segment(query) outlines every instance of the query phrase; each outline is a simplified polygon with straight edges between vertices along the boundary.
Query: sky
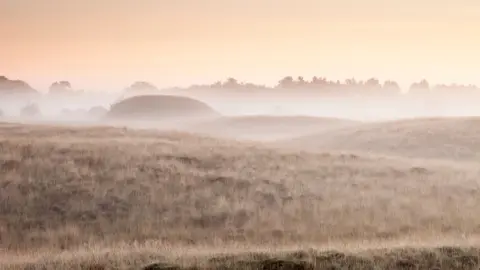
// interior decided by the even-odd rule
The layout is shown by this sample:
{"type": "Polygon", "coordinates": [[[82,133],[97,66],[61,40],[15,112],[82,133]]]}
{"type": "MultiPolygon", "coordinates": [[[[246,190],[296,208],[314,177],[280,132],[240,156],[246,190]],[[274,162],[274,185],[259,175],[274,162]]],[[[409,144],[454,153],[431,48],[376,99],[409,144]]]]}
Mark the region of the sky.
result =
{"type": "Polygon", "coordinates": [[[394,79],[403,85],[425,78],[432,82],[451,83],[480,84],[480,0],[247,0],[0,0],[0,74],[13,79],[23,79],[39,90],[44,90],[55,80],[69,80],[75,88],[90,90],[119,90],[138,80],[150,81],[160,87],[183,86],[195,83],[208,83],[232,77],[245,81],[274,85],[281,77],[289,75],[309,78],[316,75],[341,80],[354,77],[360,79],[375,77],[381,80],[394,79]]]}

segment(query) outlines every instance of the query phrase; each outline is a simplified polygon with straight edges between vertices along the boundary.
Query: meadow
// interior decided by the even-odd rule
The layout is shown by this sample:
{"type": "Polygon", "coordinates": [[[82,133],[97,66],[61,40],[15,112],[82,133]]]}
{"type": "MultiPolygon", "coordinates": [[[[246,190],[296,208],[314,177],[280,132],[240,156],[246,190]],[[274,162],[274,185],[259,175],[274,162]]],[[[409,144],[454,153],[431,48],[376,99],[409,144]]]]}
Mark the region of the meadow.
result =
{"type": "MultiPolygon", "coordinates": [[[[164,131],[123,127],[2,123],[0,127],[0,214],[0,269],[289,269],[477,269],[479,264],[478,238],[480,230],[480,218],[474,214],[480,211],[480,171],[473,156],[460,160],[422,157],[378,151],[349,151],[295,149],[267,143],[220,138],[181,131],[164,131]]],[[[341,127],[337,133],[352,128],[372,128],[363,124],[357,127],[341,127]]]]}

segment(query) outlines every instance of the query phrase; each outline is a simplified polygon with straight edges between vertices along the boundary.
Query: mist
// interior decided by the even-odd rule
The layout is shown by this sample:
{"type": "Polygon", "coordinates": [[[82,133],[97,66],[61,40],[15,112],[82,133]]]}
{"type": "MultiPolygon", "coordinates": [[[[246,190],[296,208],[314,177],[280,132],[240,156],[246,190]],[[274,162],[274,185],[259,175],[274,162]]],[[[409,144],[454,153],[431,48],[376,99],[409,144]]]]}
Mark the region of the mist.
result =
{"type": "Polygon", "coordinates": [[[193,85],[189,87],[160,89],[147,82],[136,82],[122,90],[111,92],[77,90],[67,81],[54,82],[47,93],[36,92],[26,82],[9,89],[3,86],[0,107],[2,114],[1,121],[39,123],[86,124],[102,124],[140,128],[174,129],[239,139],[273,140],[311,134],[333,127],[328,120],[337,119],[341,124],[349,121],[372,122],[406,119],[441,117],[471,117],[480,116],[480,108],[476,105],[480,97],[480,91],[473,86],[468,88],[456,85],[449,86],[441,85],[431,87],[423,81],[419,83],[413,83],[408,92],[403,90],[394,82],[388,80],[382,85],[377,79],[371,79],[365,83],[347,79],[345,84],[315,78],[310,82],[305,81],[300,76],[298,82],[288,77],[281,80],[278,87],[271,87],[239,82],[232,78],[210,85],[193,85]],[[152,109],[159,111],[172,101],[167,99],[156,105],[151,105],[150,111],[141,112],[144,106],[139,102],[129,108],[131,117],[107,117],[112,106],[121,101],[146,95],[168,97],[186,97],[195,102],[203,103],[218,114],[202,118],[195,117],[198,113],[189,113],[190,104],[179,105],[182,111],[181,115],[169,114],[167,118],[159,114],[142,117],[142,113],[150,114],[152,109]]]}
{"type": "Polygon", "coordinates": [[[52,120],[59,119],[66,120],[70,117],[66,111],[70,111],[71,117],[75,114],[79,115],[95,107],[102,107],[108,110],[110,106],[119,101],[130,97],[151,94],[179,96],[189,97],[204,102],[225,116],[250,116],[254,115],[331,117],[365,121],[373,121],[420,117],[475,116],[480,115],[480,108],[476,105],[480,97],[480,92],[466,93],[455,92],[449,93],[442,93],[430,92],[422,95],[401,93],[394,95],[388,95],[365,92],[361,89],[353,88],[349,90],[357,94],[345,94],[339,93],[331,94],[315,93],[315,90],[307,89],[295,89],[291,91],[260,90],[246,91],[225,88],[220,90],[191,89],[168,89],[146,92],[128,93],[124,91],[110,92],[93,92],[67,93],[62,95],[48,94],[26,95],[18,94],[3,95],[0,101],[0,108],[6,116],[15,117],[20,116],[21,109],[28,104],[37,104],[41,111],[41,118],[52,120]]]}

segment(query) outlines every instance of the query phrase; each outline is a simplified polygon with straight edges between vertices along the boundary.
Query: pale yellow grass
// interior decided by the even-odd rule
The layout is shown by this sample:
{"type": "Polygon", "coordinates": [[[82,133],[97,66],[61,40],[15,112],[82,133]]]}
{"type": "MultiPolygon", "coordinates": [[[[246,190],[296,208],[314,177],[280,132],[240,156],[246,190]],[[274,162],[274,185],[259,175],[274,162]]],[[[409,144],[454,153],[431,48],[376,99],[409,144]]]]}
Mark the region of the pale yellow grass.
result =
{"type": "Polygon", "coordinates": [[[469,241],[461,240],[455,238],[426,242],[419,242],[414,238],[401,241],[371,242],[367,241],[343,243],[332,243],[320,246],[310,245],[271,246],[265,247],[246,245],[232,245],[215,248],[199,245],[191,247],[170,246],[153,241],[140,244],[135,243],[125,244],[119,243],[113,246],[107,247],[91,246],[58,252],[40,251],[31,251],[17,254],[7,253],[0,256],[0,267],[5,270],[16,269],[48,270],[59,269],[86,269],[93,270],[116,269],[252,269],[283,269],[287,270],[302,269],[447,269],[478,269],[480,250],[472,247],[477,246],[479,239],[473,239],[469,241]],[[144,268],[158,263],[164,267],[144,268]]]}
{"type": "MultiPolygon", "coordinates": [[[[479,169],[472,166],[393,158],[345,154],[290,152],[266,148],[259,145],[219,140],[182,133],[131,130],[105,127],[79,128],[2,124],[0,128],[0,253],[0,269],[67,269],[96,269],[87,267],[96,265],[102,269],[137,269],[144,264],[164,260],[184,265],[205,263],[205,258],[220,253],[219,248],[224,247],[225,251],[266,249],[267,254],[278,253],[283,246],[299,250],[334,248],[346,252],[361,252],[351,247],[357,245],[371,250],[402,243],[418,247],[429,243],[434,246],[463,243],[462,247],[475,246],[480,232],[480,208],[479,169]],[[200,254],[200,259],[188,259],[193,254],[200,254]]],[[[464,251],[466,255],[476,258],[478,251],[464,251]]],[[[390,257],[381,262],[371,261],[377,265],[387,265],[390,257]]],[[[315,260],[324,256],[315,252],[315,260]]]]}

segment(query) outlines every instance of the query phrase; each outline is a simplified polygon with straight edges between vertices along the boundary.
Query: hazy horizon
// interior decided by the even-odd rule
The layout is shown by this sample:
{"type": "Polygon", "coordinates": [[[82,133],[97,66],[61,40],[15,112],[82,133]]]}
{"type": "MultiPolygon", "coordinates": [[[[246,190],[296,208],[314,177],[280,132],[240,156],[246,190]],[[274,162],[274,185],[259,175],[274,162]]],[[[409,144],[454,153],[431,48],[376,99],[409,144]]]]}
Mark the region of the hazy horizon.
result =
{"type": "Polygon", "coordinates": [[[64,1],[46,0],[37,2],[25,0],[5,1],[0,2],[0,33],[2,37],[0,74],[28,81],[35,89],[44,90],[54,81],[67,80],[80,89],[106,90],[122,89],[135,81],[142,80],[152,82],[160,88],[210,82],[230,77],[243,81],[273,85],[283,76],[324,76],[333,80],[351,78],[367,79],[374,76],[381,80],[394,79],[404,88],[410,83],[425,78],[432,83],[449,83],[480,84],[476,66],[480,59],[480,55],[475,52],[480,45],[480,2],[471,0],[453,2],[425,0],[420,3],[411,0],[386,3],[379,0],[355,1],[311,1],[307,0],[287,1],[226,1],[206,0],[154,1],[150,0],[134,1],[123,0],[115,1],[64,1]]]}
{"type": "Polygon", "coordinates": [[[480,53],[480,0],[294,0],[0,0],[0,269],[106,269],[310,269],[480,269],[480,217],[471,214],[480,211],[480,53]]]}

